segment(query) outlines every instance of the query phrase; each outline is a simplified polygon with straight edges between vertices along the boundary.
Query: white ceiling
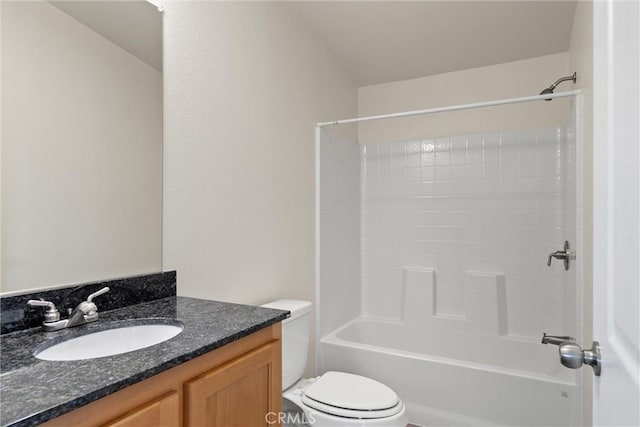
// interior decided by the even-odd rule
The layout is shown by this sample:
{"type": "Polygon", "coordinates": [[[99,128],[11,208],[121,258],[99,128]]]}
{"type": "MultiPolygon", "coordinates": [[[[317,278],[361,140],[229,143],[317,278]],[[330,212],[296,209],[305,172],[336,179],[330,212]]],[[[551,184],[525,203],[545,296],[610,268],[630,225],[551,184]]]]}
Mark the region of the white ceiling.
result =
{"type": "Polygon", "coordinates": [[[360,86],[410,79],[448,72],[508,62],[567,51],[569,43],[576,3],[575,1],[512,0],[508,1],[301,1],[287,3],[290,8],[301,16],[333,53],[360,86]]]}
{"type": "Polygon", "coordinates": [[[144,0],[113,0],[109,1],[97,0],[48,0],[51,4],[144,62],[162,72],[162,13],[152,4],[144,0]]]}

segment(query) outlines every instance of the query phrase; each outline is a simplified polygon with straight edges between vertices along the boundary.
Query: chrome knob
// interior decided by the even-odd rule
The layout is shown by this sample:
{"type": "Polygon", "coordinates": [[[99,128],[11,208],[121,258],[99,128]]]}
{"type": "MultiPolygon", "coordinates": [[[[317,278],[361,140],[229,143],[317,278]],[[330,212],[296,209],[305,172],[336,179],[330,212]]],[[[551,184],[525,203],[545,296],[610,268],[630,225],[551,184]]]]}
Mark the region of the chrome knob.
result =
{"type": "Polygon", "coordinates": [[[559,345],[560,360],[563,365],[571,369],[578,369],[584,364],[589,365],[593,368],[595,376],[600,376],[601,372],[601,359],[600,346],[598,342],[594,341],[591,349],[583,350],[576,342],[566,342],[559,345]]]}
{"type": "Polygon", "coordinates": [[[583,363],[583,352],[581,347],[577,343],[573,342],[567,342],[560,345],[559,346],[560,359],[562,364],[567,367],[571,369],[577,369],[581,367],[583,363]]]}

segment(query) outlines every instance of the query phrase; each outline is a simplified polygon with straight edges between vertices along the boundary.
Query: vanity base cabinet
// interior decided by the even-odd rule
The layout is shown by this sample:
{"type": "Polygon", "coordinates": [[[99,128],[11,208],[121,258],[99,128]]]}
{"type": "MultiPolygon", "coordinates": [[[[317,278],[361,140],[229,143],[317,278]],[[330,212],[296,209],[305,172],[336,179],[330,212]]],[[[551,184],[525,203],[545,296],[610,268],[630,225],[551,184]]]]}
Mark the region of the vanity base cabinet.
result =
{"type": "Polygon", "coordinates": [[[238,426],[246,427],[267,425],[265,416],[271,412],[279,413],[282,407],[281,324],[277,323],[236,341],[191,360],[42,424],[47,427],[99,427],[155,427],[238,426]]]}
{"type": "Polygon", "coordinates": [[[273,381],[275,368],[273,364],[277,350],[275,344],[267,344],[261,347],[203,375],[185,384],[185,418],[187,427],[232,427],[267,426],[266,415],[275,404],[271,401],[279,393],[273,381]]]}

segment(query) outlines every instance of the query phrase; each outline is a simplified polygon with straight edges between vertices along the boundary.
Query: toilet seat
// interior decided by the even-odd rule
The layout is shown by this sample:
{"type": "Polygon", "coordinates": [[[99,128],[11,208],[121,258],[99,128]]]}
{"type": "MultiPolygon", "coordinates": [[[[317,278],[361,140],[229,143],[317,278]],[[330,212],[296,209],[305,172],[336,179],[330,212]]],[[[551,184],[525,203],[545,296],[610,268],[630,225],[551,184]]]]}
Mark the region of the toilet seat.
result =
{"type": "Polygon", "coordinates": [[[302,402],[309,407],[328,414],[346,418],[367,419],[388,418],[401,412],[404,406],[394,391],[385,385],[375,380],[357,375],[340,372],[327,372],[302,391],[302,402]]]}
{"type": "Polygon", "coordinates": [[[363,410],[351,410],[328,405],[303,397],[302,400],[304,404],[311,408],[324,413],[342,418],[365,419],[372,419],[389,418],[401,412],[403,408],[403,404],[400,402],[393,407],[383,410],[361,411],[363,410]]]}

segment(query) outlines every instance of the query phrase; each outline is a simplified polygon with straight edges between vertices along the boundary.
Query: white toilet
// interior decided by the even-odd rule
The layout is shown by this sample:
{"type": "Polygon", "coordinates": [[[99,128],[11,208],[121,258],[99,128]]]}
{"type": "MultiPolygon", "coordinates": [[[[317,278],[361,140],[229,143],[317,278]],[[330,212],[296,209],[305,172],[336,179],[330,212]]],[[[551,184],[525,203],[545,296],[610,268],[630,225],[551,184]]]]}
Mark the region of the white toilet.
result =
{"type": "Polygon", "coordinates": [[[307,362],[311,306],[311,302],[285,299],[266,304],[261,307],[291,311],[291,317],[282,321],[282,345],[283,397],[298,405],[304,412],[306,422],[313,427],[368,426],[405,427],[408,421],[404,404],[393,390],[378,381],[362,376],[340,372],[328,372],[319,377],[311,379],[301,379],[307,362]]]}

